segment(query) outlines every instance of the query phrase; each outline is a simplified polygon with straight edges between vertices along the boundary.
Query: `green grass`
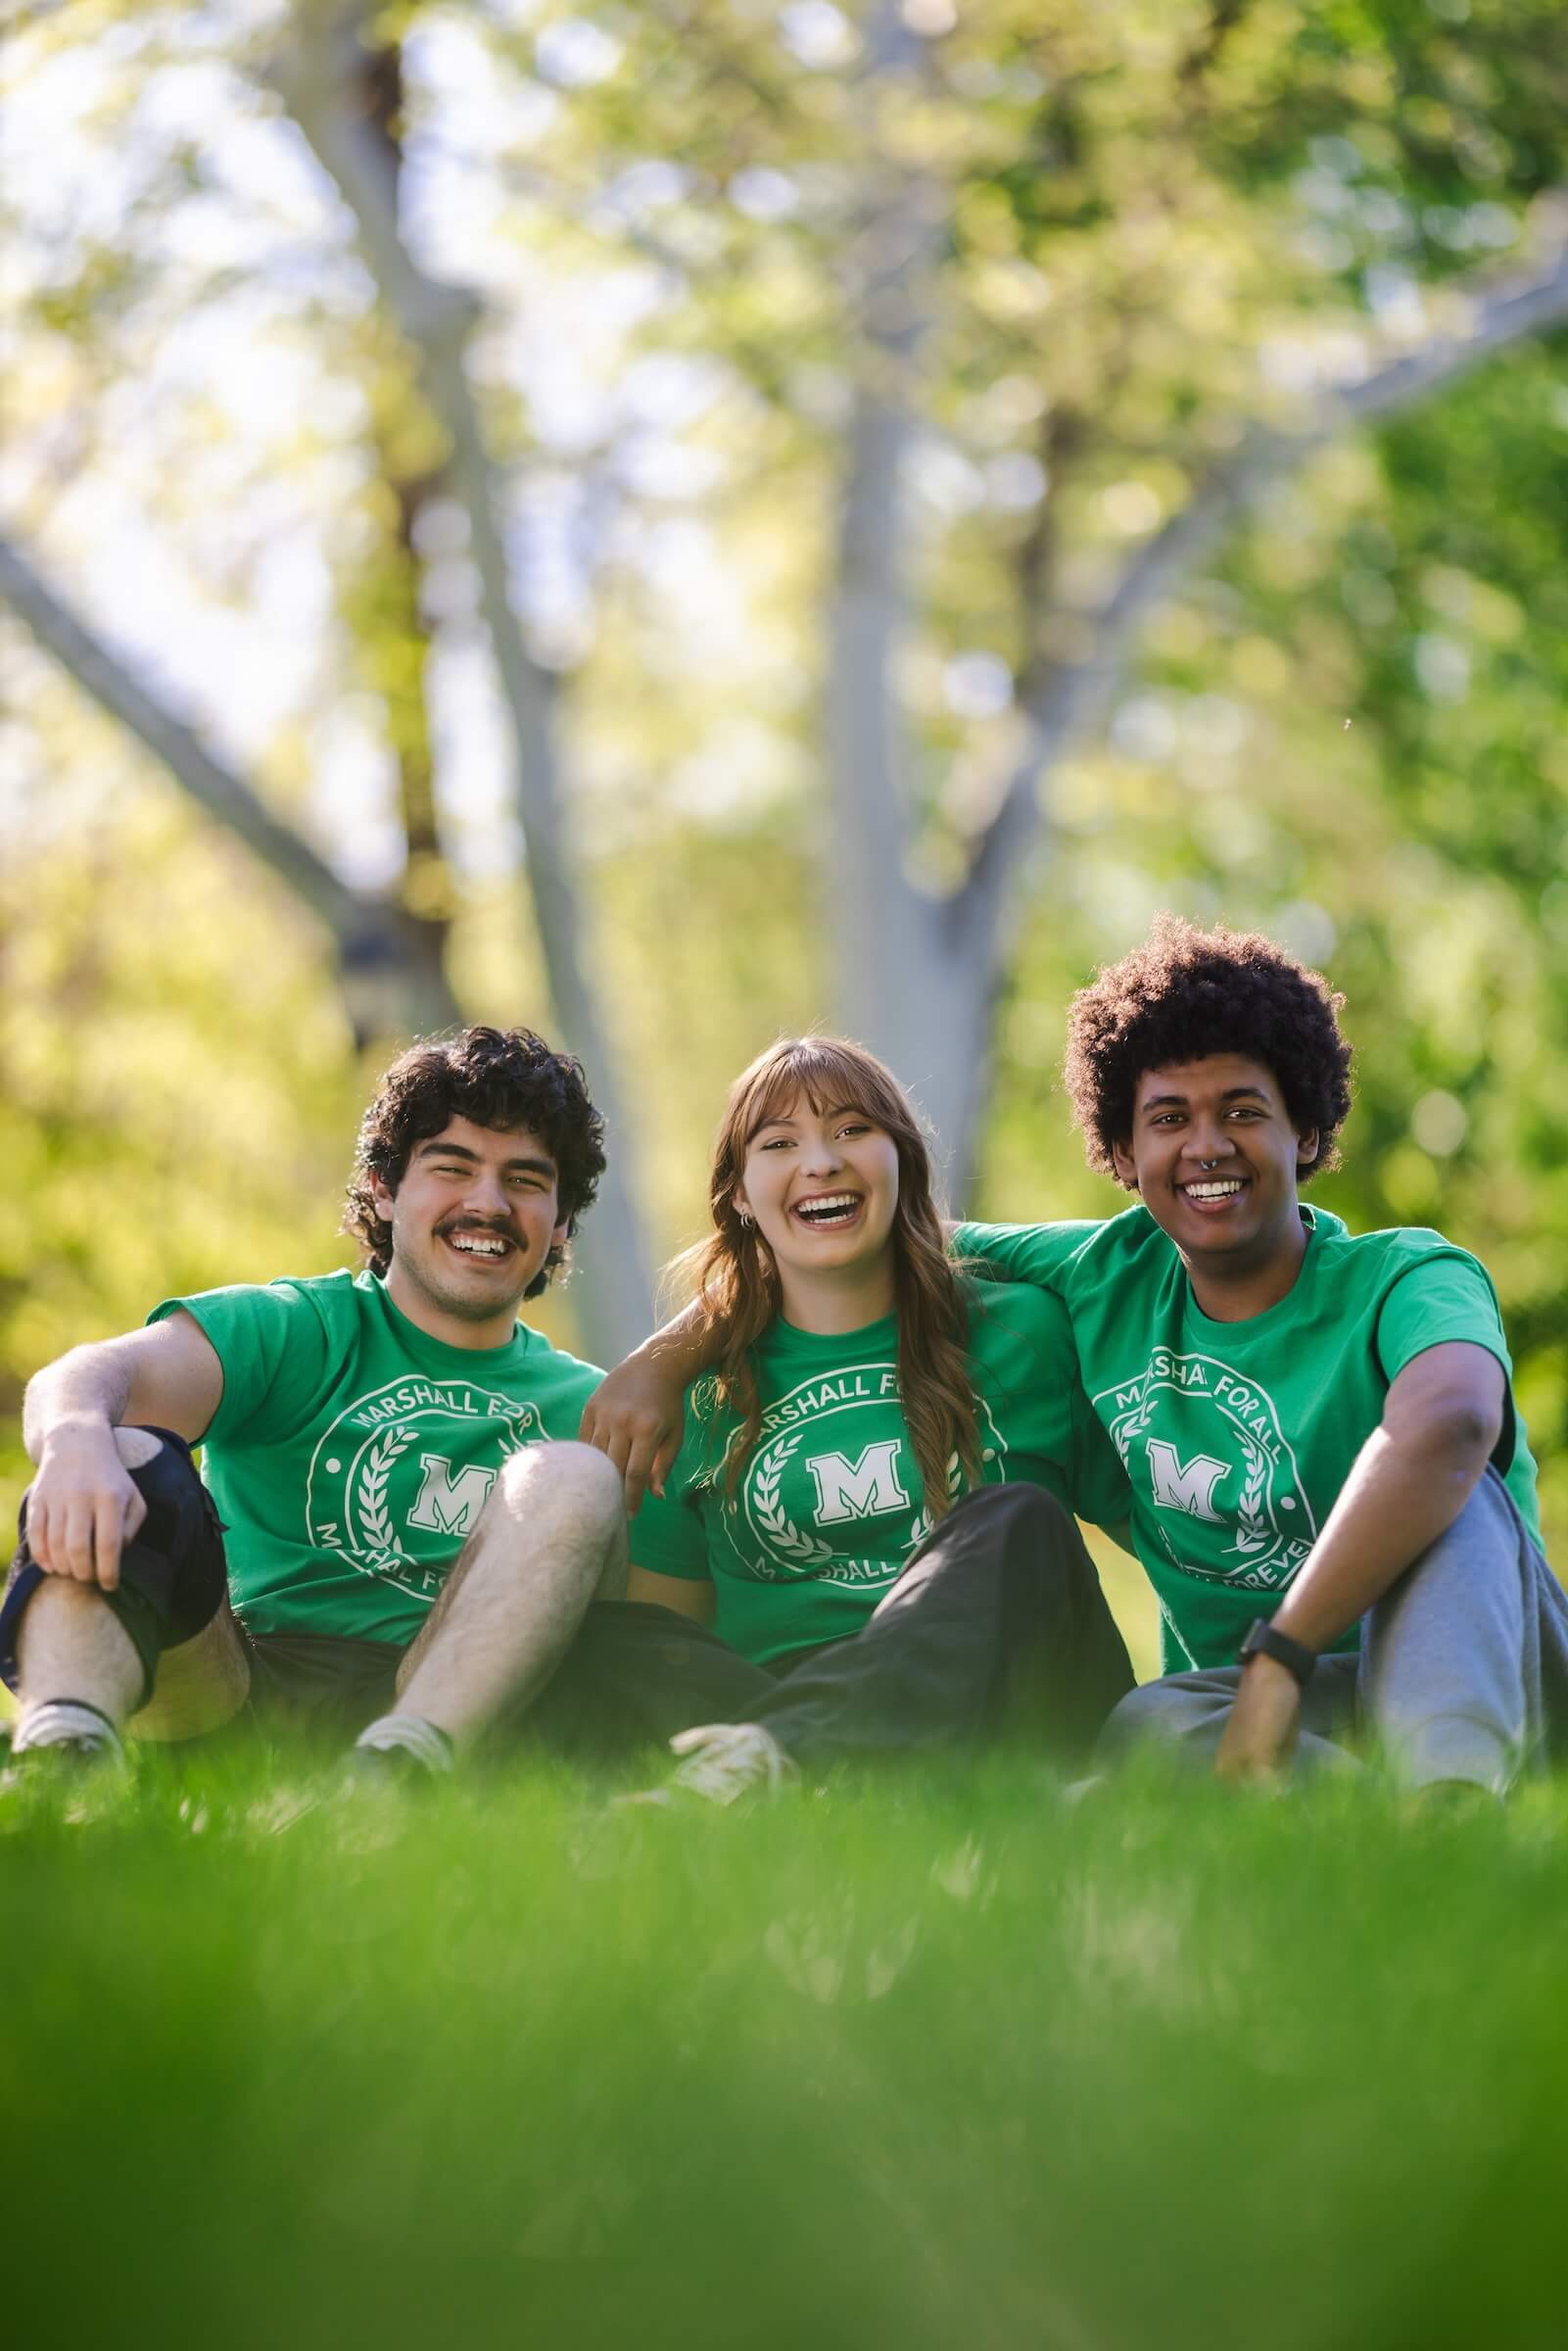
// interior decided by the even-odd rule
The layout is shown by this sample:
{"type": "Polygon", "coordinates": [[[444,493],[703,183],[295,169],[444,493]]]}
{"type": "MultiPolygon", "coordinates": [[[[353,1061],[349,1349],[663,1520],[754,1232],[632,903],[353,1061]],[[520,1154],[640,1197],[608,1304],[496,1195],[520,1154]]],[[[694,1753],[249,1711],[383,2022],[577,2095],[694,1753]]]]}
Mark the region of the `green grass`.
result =
{"type": "Polygon", "coordinates": [[[1318,1788],[1287,1800],[1228,1798],[1204,1781],[1128,1780],[1071,1810],[1033,1761],[1004,1758],[895,1781],[845,1782],[742,1815],[607,1814],[604,1786],[540,1765],[464,1783],[416,1806],[367,1800],[280,1821],[310,1783],[296,1760],[217,1751],[144,1758],[133,1792],[84,1796],[70,1818],[22,1784],[0,1798],[0,1916],[8,1990],[0,2067],[10,2236],[0,2298],[10,2341],[341,2351],[351,2344],[795,2346],[1027,2347],[1555,2345],[1568,2206],[1568,1793],[1537,1788],[1496,1818],[1419,1818],[1370,1787],[1318,1788]]]}

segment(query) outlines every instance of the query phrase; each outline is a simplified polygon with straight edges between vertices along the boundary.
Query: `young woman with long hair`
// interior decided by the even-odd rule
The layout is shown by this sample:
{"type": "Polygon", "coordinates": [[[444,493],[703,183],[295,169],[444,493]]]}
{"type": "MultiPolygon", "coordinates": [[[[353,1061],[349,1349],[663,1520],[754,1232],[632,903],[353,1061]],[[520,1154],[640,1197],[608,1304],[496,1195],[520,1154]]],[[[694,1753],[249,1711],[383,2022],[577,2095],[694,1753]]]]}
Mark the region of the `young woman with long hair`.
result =
{"type": "Polygon", "coordinates": [[[1112,1525],[1126,1512],[1121,1463],[1085,1402],[1060,1302],[1042,1289],[974,1279],[947,1258],[928,1152],[912,1105],[889,1072],[857,1044],[812,1036],[772,1045],[735,1082],[718,1133],[710,1189],[712,1235],[695,1252],[696,1296],[667,1345],[689,1369],[680,1455],[661,1494],[647,1496],[632,1525],[630,1601],[660,1611],[677,1673],[689,1668],[723,1710],[672,1742],[687,1758],[677,1781],[721,1801],[798,1763],[954,1743],[995,1725],[1029,1677],[1037,1730],[1062,1749],[1083,1742],[1132,1681],[1126,1655],[1069,1511],[1112,1525]]]}

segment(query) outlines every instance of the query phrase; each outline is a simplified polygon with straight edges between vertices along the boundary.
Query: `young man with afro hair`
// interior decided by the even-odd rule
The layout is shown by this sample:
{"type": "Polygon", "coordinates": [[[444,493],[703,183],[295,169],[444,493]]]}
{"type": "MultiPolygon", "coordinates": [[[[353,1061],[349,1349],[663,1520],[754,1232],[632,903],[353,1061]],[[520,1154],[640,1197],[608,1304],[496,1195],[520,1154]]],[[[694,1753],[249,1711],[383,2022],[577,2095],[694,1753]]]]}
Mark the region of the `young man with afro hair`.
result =
{"type": "Polygon", "coordinates": [[[1269,940],[1160,917],[1148,940],[1076,995],[1069,1014],[1066,1081],[1090,1161],[1138,1199],[1109,1223],[959,1227],[955,1246],[1011,1278],[1044,1282],[1067,1303],[1086,1392],[1122,1457],[1132,1488],[1131,1541],[1160,1598],[1164,1674],[1121,1702],[1106,1731],[1110,1748],[1153,1732],[1214,1759],[1224,1777],[1272,1776],[1294,1753],[1326,1762],[1348,1733],[1375,1739],[1405,1785],[1462,1784],[1498,1794],[1568,1726],[1568,1603],[1541,1553],[1534,1465],[1514,1405],[1509,1357],[1494,1287],[1479,1261],[1433,1230],[1405,1227],[1353,1236],[1338,1216],[1302,1204],[1299,1189],[1337,1163],[1337,1137],[1350,1107],[1350,1049],[1337,1025],[1343,998],[1269,940]]]}
{"type": "Polygon", "coordinates": [[[391,1066],[363,1119],[345,1224],[362,1245],[365,1269],[165,1299],[140,1331],[75,1349],[37,1374],[27,1390],[23,1427],[37,1473],[23,1506],[22,1541],[0,1614],[0,1671],[23,1702],[12,1753],[25,1769],[119,1757],[121,1733],[175,1739],[217,1728],[250,1703],[357,1739],[354,1770],[362,1779],[444,1771],[458,1751],[531,1707],[596,1600],[619,1599],[626,1571],[621,1481],[600,1455],[570,1440],[598,1376],[516,1318],[559,1265],[604,1167],[601,1125],[578,1064],[524,1029],[476,1028],[416,1045],[391,1066]]]}

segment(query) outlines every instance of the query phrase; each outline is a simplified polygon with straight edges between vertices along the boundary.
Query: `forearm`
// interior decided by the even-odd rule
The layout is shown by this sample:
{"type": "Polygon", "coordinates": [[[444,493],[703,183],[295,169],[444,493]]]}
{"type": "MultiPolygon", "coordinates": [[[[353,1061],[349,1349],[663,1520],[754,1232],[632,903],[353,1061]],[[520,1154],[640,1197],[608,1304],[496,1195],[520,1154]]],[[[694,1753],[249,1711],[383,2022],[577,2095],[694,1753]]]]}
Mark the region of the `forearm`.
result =
{"type": "Polygon", "coordinates": [[[1391,1432],[1385,1424],[1366,1441],[1316,1542],[1272,1620],[1279,1631],[1318,1652],[1338,1640],[1455,1520],[1486,1468],[1487,1453],[1474,1438],[1435,1431],[1418,1434],[1391,1432]]]}
{"type": "Polygon", "coordinates": [[[722,1353],[722,1333],[694,1301],[646,1338],[625,1361],[643,1365],[657,1371],[660,1377],[683,1390],[719,1361],[722,1353]]]}
{"type": "Polygon", "coordinates": [[[579,1432],[581,1439],[604,1452],[624,1476],[628,1512],[635,1517],[647,1487],[659,1494],[681,1444],[685,1390],[722,1356],[721,1337],[695,1303],[649,1337],[606,1377],[586,1405],[579,1432]]]}
{"type": "Polygon", "coordinates": [[[114,1431],[123,1423],[168,1429],[194,1443],[205,1434],[223,1393],[220,1361],[195,1319],[182,1313],[142,1330],[73,1350],[35,1375],[24,1401],[24,1437],[38,1471],[28,1492],[27,1539],[38,1566],[113,1589],[118,1580],[121,1542],[134,1534],[146,1511],[114,1431]]]}
{"type": "Polygon", "coordinates": [[[28,1384],[24,1400],[23,1429],[25,1451],[36,1465],[41,1460],[44,1447],[50,1436],[68,1427],[100,1429],[118,1425],[123,1417],[130,1393],[132,1370],[122,1352],[108,1344],[78,1346],[39,1371],[28,1384]]]}

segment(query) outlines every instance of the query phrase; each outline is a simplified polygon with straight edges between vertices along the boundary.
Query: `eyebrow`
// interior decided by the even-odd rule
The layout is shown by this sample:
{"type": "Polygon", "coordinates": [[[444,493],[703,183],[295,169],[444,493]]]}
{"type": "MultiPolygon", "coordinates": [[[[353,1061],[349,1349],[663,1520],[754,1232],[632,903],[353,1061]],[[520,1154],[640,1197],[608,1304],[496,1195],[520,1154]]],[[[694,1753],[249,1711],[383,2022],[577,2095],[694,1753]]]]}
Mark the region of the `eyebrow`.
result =
{"type": "MultiPolygon", "coordinates": [[[[417,1160],[436,1157],[459,1160],[476,1167],[481,1164],[480,1155],[469,1147],[435,1138],[419,1144],[413,1156],[417,1160]]],[[[547,1158],[531,1156],[516,1156],[502,1162],[502,1172],[518,1172],[533,1173],[553,1178],[559,1174],[555,1164],[547,1158]]]]}
{"type": "MultiPolygon", "coordinates": [[[[1144,1112],[1163,1107],[1188,1107],[1192,1098],[1184,1094],[1172,1092],[1147,1097],[1139,1107],[1144,1112]]],[[[1240,1085],[1224,1090],[1220,1097],[1221,1102],[1229,1102],[1245,1098],[1267,1102],[1270,1098],[1264,1089],[1249,1085],[1240,1085]]]]}
{"type": "MultiPolygon", "coordinates": [[[[870,1114],[857,1104],[843,1103],[817,1115],[830,1120],[851,1115],[870,1118],[870,1114]]],[[[780,1114],[762,1120],[752,1133],[760,1133],[773,1127],[794,1127],[799,1123],[793,1116],[780,1114]]]]}

